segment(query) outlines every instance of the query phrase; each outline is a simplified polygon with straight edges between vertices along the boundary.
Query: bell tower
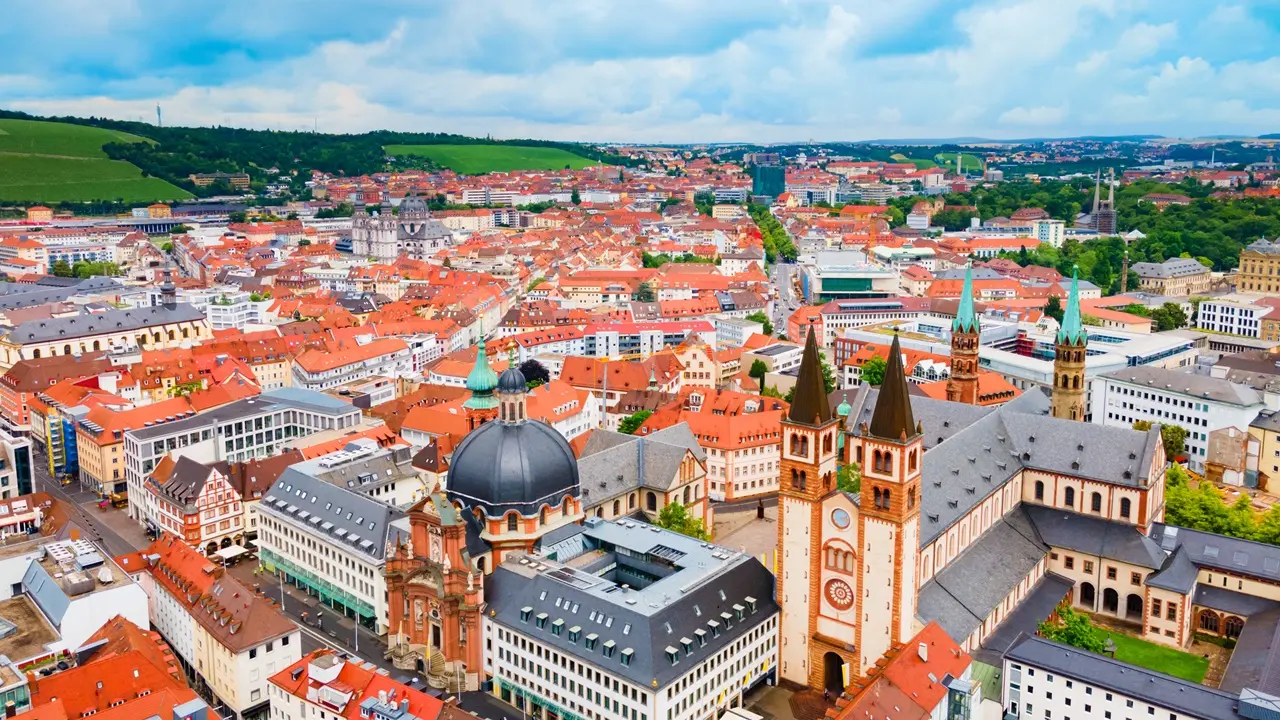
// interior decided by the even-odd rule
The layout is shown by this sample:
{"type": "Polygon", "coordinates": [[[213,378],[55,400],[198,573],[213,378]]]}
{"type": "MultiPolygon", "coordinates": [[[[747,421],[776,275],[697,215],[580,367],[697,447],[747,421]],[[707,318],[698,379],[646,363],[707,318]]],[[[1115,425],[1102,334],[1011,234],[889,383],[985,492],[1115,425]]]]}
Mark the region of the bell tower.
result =
{"type": "Polygon", "coordinates": [[[477,355],[473,368],[467,376],[466,385],[471,394],[463,405],[467,420],[469,433],[485,423],[498,417],[499,400],[495,395],[498,379],[496,374],[489,364],[484,340],[482,338],[477,345],[477,355]]]}
{"type": "Polygon", "coordinates": [[[1054,367],[1054,385],[1051,401],[1051,413],[1053,417],[1078,421],[1085,420],[1087,387],[1085,373],[1085,364],[1087,353],[1088,336],[1083,327],[1079,300],[1078,267],[1074,267],[1071,286],[1067,305],[1056,337],[1054,367]]]}
{"type": "Polygon", "coordinates": [[[839,420],[831,411],[823,378],[820,355],[814,333],[811,327],[808,333],[791,406],[781,423],[782,440],[779,486],[776,599],[783,610],[779,627],[780,641],[781,677],[797,684],[819,687],[823,679],[822,653],[814,648],[820,599],[819,568],[823,521],[822,500],[836,490],[839,420]],[[816,651],[819,657],[816,663],[812,656],[816,651]]]}
{"type": "Polygon", "coordinates": [[[855,642],[858,655],[857,674],[864,675],[893,647],[912,638],[918,591],[917,566],[922,469],[924,452],[921,427],[913,418],[898,338],[895,334],[889,353],[885,374],[869,426],[860,427],[864,457],[860,492],[858,574],[862,587],[857,596],[859,624],[855,642]]]}
{"type": "Polygon", "coordinates": [[[972,278],[972,263],[966,267],[964,284],[955,319],[952,324],[951,353],[951,367],[946,389],[946,396],[949,401],[971,404],[978,404],[978,367],[980,340],[980,329],[974,306],[972,278]]]}

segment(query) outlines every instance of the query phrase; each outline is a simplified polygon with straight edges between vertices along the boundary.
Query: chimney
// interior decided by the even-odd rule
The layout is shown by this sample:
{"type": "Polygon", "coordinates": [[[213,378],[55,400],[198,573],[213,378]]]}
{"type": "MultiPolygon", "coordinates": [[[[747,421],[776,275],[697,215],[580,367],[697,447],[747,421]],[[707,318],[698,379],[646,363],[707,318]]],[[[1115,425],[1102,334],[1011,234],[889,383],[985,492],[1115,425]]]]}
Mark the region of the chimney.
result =
{"type": "Polygon", "coordinates": [[[15,701],[11,700],[5,703],[5,709],[4,713],[6,718],[11,718],[15,717],[16,713],[16,705],[15,701]]]}
{"type": "Polygon", "coordinates": [[[928,647],[927,643],[922,642],[918,644],[918,655],[920,659],[924,662],[928,662],[928,647]]]}
{"type": "Polygon", "coordinates": [[[379,704],[383,706],[387,705],[388,697],[386,690],[379,690],[378,696],[379,704]]]}

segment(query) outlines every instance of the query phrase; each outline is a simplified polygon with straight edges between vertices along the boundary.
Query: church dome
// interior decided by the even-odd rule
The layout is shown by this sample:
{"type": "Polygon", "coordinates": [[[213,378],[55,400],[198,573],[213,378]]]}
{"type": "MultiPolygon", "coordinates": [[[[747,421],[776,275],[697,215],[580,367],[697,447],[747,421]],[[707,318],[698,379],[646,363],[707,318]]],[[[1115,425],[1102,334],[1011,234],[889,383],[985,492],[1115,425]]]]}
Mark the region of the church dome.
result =
{"type": "Polygon", "coordinates": [[[452,456],[446,490],[451,500],[460,501],[467,507],[480,507],[488,517],[500,517],[512,509],[527,517],[535,516],[543,505],[559,506],[566,496],[578,497],[579,493],[578,464],[568,442],[551,425],[538,421],[512,422],[488,422],[467,435],[452,456]]]}
{"type": "Polygon", "coordinates": [[[501,375],[498,379],[497,388],[497,393],[523,393],[527,391],[527,382],[523,374],[515,365],[511,365],[501,375]]]}
{"type": "Polygon", "coordinates": [[[429,214],[429,209],[425,200],[417,195],[407,195],[401,202],[399,206],[399,212],[400,216],[425,216],[429,214]]]}

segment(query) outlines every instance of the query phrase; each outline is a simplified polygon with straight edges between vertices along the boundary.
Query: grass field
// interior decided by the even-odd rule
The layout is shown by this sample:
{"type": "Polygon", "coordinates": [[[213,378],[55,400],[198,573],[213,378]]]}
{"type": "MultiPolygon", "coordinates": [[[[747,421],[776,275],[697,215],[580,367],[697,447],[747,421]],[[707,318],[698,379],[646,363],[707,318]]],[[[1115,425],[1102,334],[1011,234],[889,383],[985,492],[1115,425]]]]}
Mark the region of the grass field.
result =
{"type": "Polygon", "coordinates": [[[1106,632],[1107,636],[1113,641],[1116,647],[1116,659],[1197,683],[1202,683],[1209,664],[1206,658],[1114,632],[1106,632]]]}
{"type": "Polygon", "coordinates": [[[567,165],[575,170],[593,166],[594,162],[581,156],[556,148],[501,145],[389,145],[384,148],[388,155],[397,156],[409,155],[425,157],[442,166],[464,174],[478,174],[519,170],[560,170],[567,165]]]}
{"type": "Polygon", "coordinates": [[[159,178],[144,178],[137,167],[127,162],[109,160],[101,147],[108,142],[147,142],[144,138],[124,132],[60,123],[6,119],[0,119],[0,201],[34,201],[49,202],[123,199],[127,202],[186,199],[191,194],[159,178]]]}
{"type": "MultiPolygon", "coordinates": [[[[964,171],[968,173],[981,173],[983,169],[981,161],[975,156],[966,153],[963,156],[964,171]]],[[[937,164],[950,170],[954,170],[955,158],[956,153],[940,153],[934,157],[937,164]]]]}
{"type": "Polygon", "coordinates": [[[896,162],[901,163],[909,162],[916,165],[917,169],[930,169],[938,166],[933,160],[914,158],[910,158],[900,153],[896,153],[889,157],[896,162]]]}

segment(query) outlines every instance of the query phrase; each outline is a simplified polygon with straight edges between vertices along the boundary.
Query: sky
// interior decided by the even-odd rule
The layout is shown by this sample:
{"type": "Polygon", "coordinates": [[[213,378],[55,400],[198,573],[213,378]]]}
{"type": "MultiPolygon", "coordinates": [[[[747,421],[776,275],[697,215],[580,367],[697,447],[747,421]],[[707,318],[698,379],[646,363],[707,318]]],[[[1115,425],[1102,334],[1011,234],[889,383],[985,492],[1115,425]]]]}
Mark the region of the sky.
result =
{"type": "Polygon", "coordinates": [[[91,115],[154,122],[157,103],[168,125],[210,125],[347,132],[387,129],[598,142],[778,142],[965,137],[1011,138],[1144,133],[1183,137],[1280,132],[1280,0],[358,0],[217,0],[4,0],[4,22],[0,22],[0,107],[44,115],[91,115]]]}

